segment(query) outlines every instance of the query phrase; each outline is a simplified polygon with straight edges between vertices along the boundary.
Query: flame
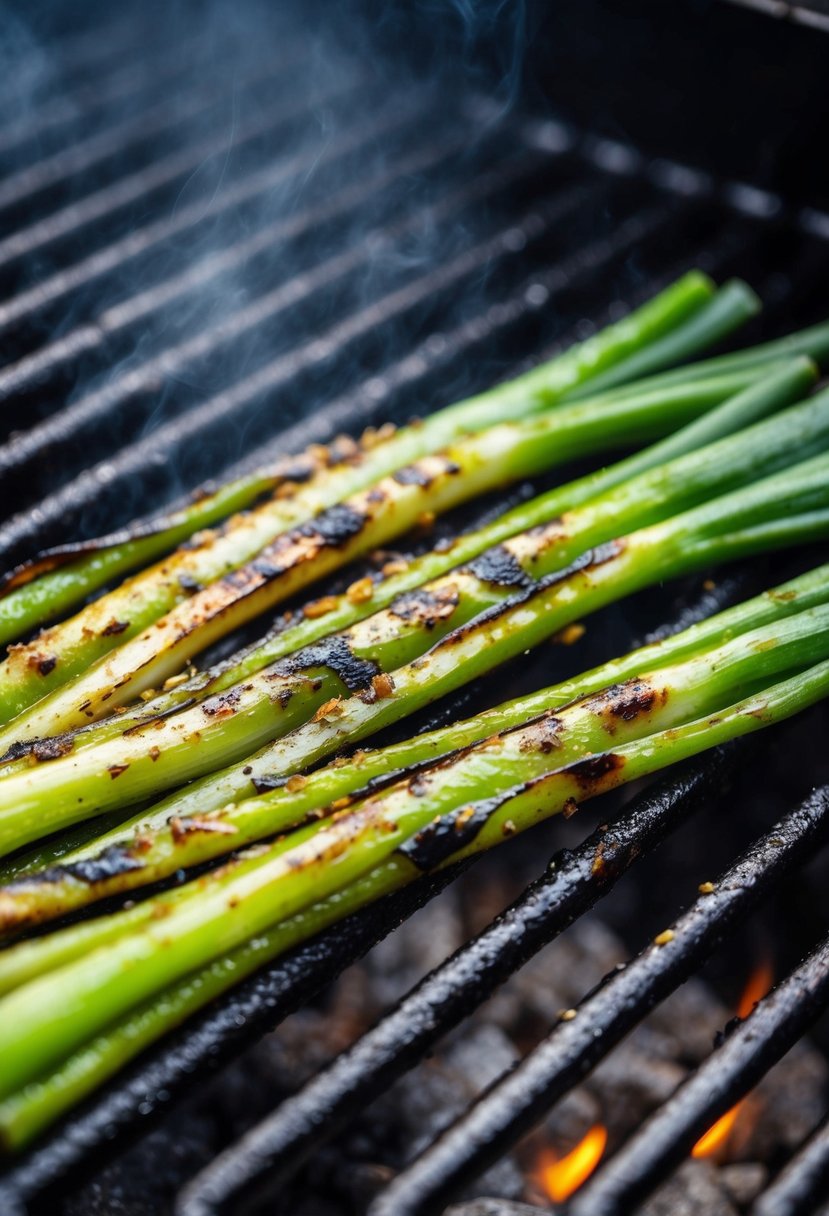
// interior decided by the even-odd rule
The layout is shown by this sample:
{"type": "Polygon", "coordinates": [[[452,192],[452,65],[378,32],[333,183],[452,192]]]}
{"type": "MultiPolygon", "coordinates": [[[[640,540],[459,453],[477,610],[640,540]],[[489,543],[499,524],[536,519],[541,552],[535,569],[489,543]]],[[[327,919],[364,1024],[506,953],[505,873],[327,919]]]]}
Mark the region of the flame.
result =
{"type": "Polygon", "coordinates": [[[742,1101],[731,1108],[712,1125],[694,1145],[691,1154],[693,1158],[704,1158],[716,1155],[720,1149],[724,1147],[730,1136],[742,1106],[742,1101]]]}
{"type": "MultiPolygon", "coordinates": [[[[742,1099],[717,1120],[696,1143],[691,1152],[693,1158],[702,1158],[714,1156],[726,1147],[746,1099],[742,1099]]],[[[771,989],[774,979],[772,966],[769,959],[765,957],[753,970],[745,986],[737,1005],[737,1015],[742,1021],[753,1012],[755,1006],[771,989]]]]}
{"type": "Polygon", "coordinates": [[[753,1011],[756,1004],[770,991],[774,981],[774,973],[770,959],[764,958],[755,968],[748,979],[737,1006],[737,1016],[742,1020],[748,1017],[753,1011]]]}
{"type": "Polygon", "coordinates": [[[565,1156],[559,1157],[550,1149],[541,1150],[537,1169],[537,1177],[547,1196],[555,1203],[561,1203],[567,1200],[594,1171],[604,1152],[607,1141],[607,1130],[602,1124],[596,1124],[589,1130],[578,1144],[565,1156]]]}

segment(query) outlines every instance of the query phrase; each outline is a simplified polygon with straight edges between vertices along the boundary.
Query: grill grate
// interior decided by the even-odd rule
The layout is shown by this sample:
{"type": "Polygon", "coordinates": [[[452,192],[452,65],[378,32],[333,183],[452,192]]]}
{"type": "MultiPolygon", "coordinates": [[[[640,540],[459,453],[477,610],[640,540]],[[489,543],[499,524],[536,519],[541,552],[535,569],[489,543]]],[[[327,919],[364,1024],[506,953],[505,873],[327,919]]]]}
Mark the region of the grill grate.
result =
{"type": "MultiPolygon", "coordinates": [[[[482,386],[551,351],[648,295],[689,266],[748,277],[768,303],[762,327],[772,333],[816,318],[829,267],[829,215],[554,122],[494,113],[474,92],[367,76],[359,59],[338,60],[322,88],[308,89],[308,40],[280,30],[278,62],[231,37],[218,59],[214,39],[187,31],[186,54],[170,44],[170,29],[134,19],[63,39],[58,70],[39,85],[29,109],[0,133],[0,336],[2,341],[0,475],[14,509],[0,526],[0,566],[10,567],[37,547],[117,527],[147,504],[178,497],[205,479],[388,417],[398,418],[482,386]]],[[[743,746],[713,757],[638,798],[613,824],[565,854],[477,939],[431,974],[355,1046],[189,1184],[178,1200],[182,1216],[226,1211],[262,1179],[287,1178],[343,1124],[425,1055],[433,1044],[704,804],[750,753],[743,746]]],[[[400,1176],[375,1203],[376,1215],[430,1212],[512,1144],[662,998],[698,968],[723,933],[814,850],[829,817],[829,794],[823,789],[748,850],[717,887],[679,920],[670,947],[649,949],[609,981],[400,1176]]],[[[454,870],[390,898],[263,970],[135,1063],[1,1176],[2,1211],[48,1210],[66,1181],[98,1167],[194,1084],[311,997],[458,873],[454,870]]],[[[583,1189],[571,1209],[581,1215],[629,1211],[686,1153],[693,1140],[806,1030],[829,996],[825,947],[820,947],[583,1189]]],[[[829,1138],[824,1125],[759,1200],[758,1216],[808,1209],[829,1175],[829,1138]]],[[[727,581],[672,625],[683,627],[745,590],[747,579],[727,581]]]]}

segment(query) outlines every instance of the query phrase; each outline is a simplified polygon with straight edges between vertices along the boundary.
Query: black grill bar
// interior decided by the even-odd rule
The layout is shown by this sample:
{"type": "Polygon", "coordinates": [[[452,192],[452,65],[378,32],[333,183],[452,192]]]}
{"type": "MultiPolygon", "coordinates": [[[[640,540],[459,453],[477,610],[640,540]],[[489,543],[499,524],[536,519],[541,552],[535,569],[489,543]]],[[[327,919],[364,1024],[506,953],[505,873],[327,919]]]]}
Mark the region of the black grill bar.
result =
{"type": "MultiPolygon", "coordinates": [[[[26,257],[95,223],[105,222],[135,202],[185,178],[210,157],[226,153],[231,146],[235,148],[304,116],[309,100],[292,89],[286,95],[253,110],[248,117],[217,132],[189,142],[162,156],[153,163],[96,190],[0,240],[0,268],[26,257]]],[[[346,89],[342,83],[320,91],[317,101],[331,100],[346,89]]]]}
{"type": "MultiPolygon", "coordinates": [[[[3,450],[3,471],[40,455],[47,446],[55,442],[55,429],[64,440],[142,391],[150,391],[163,375],[174,376],[210,350],[237,339],[252,327],[274,319],[283,309],[296,307],[315,291],[332,286],[341,278],[365,265],[370,257],[378,252],[378,242],[401,238],[422,220],[422,212],[418,212],[387,226],[366,232],[363,242],[340,250],[258,298],[180,343],[152,355],[115,382],[88,394],[59,413],[54,420],[31,429],[23,440],[3,450]]],[[[152,309],[166,304],[184,289],[195,290],[206,282],[211,268],[215,274],[246,262],[262,248],[244,240],[236,246],[224,246],[208,265],[208,276],[198,261],[181,275],[104,312],[94,326],[68,334],[55,349],[44,348],[0,374],[0,396],[16,392],[50,368],[90,350],[125,325],[144,319],[152,309]]],[[[539,159],[528,156],[478,175],[447,193],[431,211],[435,221],[446,221],[453,212],[531,176],[539,167],[539,159]]],[[[460,145],[461,135],[456,131],[454,136],[405,159],[388,179],[422,170],[443,159],[460,145]]],[[[308,230],[306,224],[331,218],[314,210],[277,223],[252,239],[264,242],[265,248],[276,240],[293,238],[308,230]]],[[[583,186],[574,197],[561,192],[548,206],[547,226],[559,219],[586,196],[583,186]]],[[[352,208],[365,200],[356,190],[346,191],[352,208]]],[[[518,224],[529,224],[526,215],[518,224]]]]}
{"type": "MultiPolygon", "coordinates": [[[[316,994],[463,871],[465,864],[418,882],[337,925],[239,985],[197,1017],[153,1047],[54,1128],[46,1140],[0,1177],[0,1212],[12,1214],[16,1207],[61,1185],[64,1180],[84,1175],[131,1141],[172,1102],[192,1088],[194,1077],[215,1070],[316,994]]],[[[697,799],[694,792],[725,778],[730,764],[728,749],[709,757],[695,774],[694,768],[665,788],[664,803],[669,806],[697,799]]],[[[724,607],[745,591],[746,574],[726,577],[685,611],[686,625],[724,607]]],[[[648,806],[655,795],[651,792],[639,801],[648,806]]],[[[440,705],[435,712],[436,722],[443,719],[440,705]]]]}
{"type": "Polygon", "coordinates": [[[829,1116],[826,1116],[818,1127],[756,1202],[752,1210],[752,1216],[808,1216],[816,1211],[817,1205],[829,1195],[829,1116]]]}
{"type": "MultiPolygon", "coordinates": [[[[243,267],[255,257],[277,247],[277,242],[292,241],[315,228],[345,215],[404,175],[423,172],[445,161],[447,157],[461,148],[467,136],[465,131],[457,130],[438,139],[431,139],[375,174],[363,177],[315,205],[266,225],[244,239],[225,245],[188,264],[186,268],[131,296],[108,307],[91,321],[74,328],[58,339],[6,366],[0,372],[0,398],[10,397],[29,388],[57,369],[72,364],[78,357],[103,348],[114,335],[166,307],[182,296],[201,289],[214,278],[243,267]]],[[[387,115],[383,123],[373,125],[372,132],[392,126],[387,115]]],[[[343,144],[339,140],[334,147],[338,159],[344,154],[343,144]]],[[[359,135],[358,146],[367,139],[364,128],[359,135]]],[[[322,153],[316,160],[317,167],[324,158],[322,153]]],[[[402,118],[392,120],[396,126],[402,118]]]]}
{"type": "Polygon", "coordinates": [[[131,58],[125,65],[116,67],[98,77],[91,84],[86,76],[78,87],[41,105],[36,104],[17,121],[10,123],[0,131],[0,153],[4,154],[20,145],[41,137],[52,128],[81,125],[99,110],[106,114],[112,105],[133,98],[139,98],[151,88],[157,98],[159,85],[168,80],[174,81],[192,70],[193,57],[198,55],[200,48],[197,39],[190,44],[187,64],[183,63],[179,53],[153,55],[151,69],[144,60],[137,63],[131,58]]]}
{"type": "Polygon", "coordinates": [[[202,1078],[225,1063],[314,996],[456,877],[463,867],[457,866],[378,901],[377,905],[346,919],[244,982],[126,1069],[117,1079],[71,1113],[43,1143],[0,1177],[0,1211],[5,1216],[21,1211],[34,1197],[45,1198],[60,1191],[68,1178],[79,1179],[102,1167],[104,1160],[123,1148],[173,1101],[192,1089],[195,1077],[202,1078]]]}
{"type": "MultiPolygon", "coordinates": [[[[423,1058],[433,1045],[488,998],[497,987],[608,892],[635,861],[655,848],[667,835],[721,789],[731,763],[722,752],[641,796],[611,828],[595,831],[575,849],[558,852],[544,874],[529,886],[522,896],[479,935],[429,975],[391,1012],[299,1093],[216,1159],[184,1192],[177,1210],[180,1216],[211,1216],[262,1177],[273,1187],[292,1175],[319,1144],[332,1137],[348,1120],[423,1058]]],[[[382,1212],[399,1212],[394,1199],[382,1212]]]]}
{"type": "MultiPolygon", "coordinates": [[[[373,1205],[370,1216],[422,1216],[442,1210],[442,1205],[464,1184],[501,1156],[658,1004],[699,968],[719,942],[791,868],[806,861],[829,827],[829,789],[822,789],[773,827],[717,883],[712,893],[701,896],[673,927],[674,938],[663,945],[653,944],[580,1004],[574,1017],[559,1022],[544,1041],[511,1072],[495,1083],[477,1103],[389,1186],[373,1205]]],[[[667,1105],[622,1151],[572,1205],[573,1216],[606,1216],[627,1212],[680,1162],[703,1132],[779,1058],[778,1044],[797,1040],[829,998],[829,972],[807,1000],[798,980],[783,986],[787,994],[776,1002],[777,1020],[754,1020],[738,1041],[749,1040],[742,1055],[715,1053],[685,1087],[690,1096],[667,1105]],[[727,1068],[736,1055],[733,1077],[727,1068]],[[791,1016],[791,1029],[781,1026],[791,1016]]],[[[809,975],[818,974],[819,958],[809,962],[809,975]]],[[[819,957],[829,957],[829,946],[819,957]]]]}
{"type": "MultiPolygon", "coordinates": [[[[628,1212],[649,1193],[685,1158],[701,1135],[767,1073],[772,1066],[800,1039],[829,1004],[829,938],[756,1006],[754,1011],[656,1113],[593,1180],[589,1181],[570,1206],[572,1216],[610,1216],[628,1212]]],[[[823,789],[811,801],[811,810],[821,809],[825,823],[829,792],[823,789]]],[[[772,849],[786,850],[788,841],[778,846],[773,836],[764,842],[772,849]]],[[[782,831],[789,825],[783,820],[782,831]]]]}
{"type": "MultiPolygon", "coordinates": [[[[47,157],[5,175],[0,183],[0,209],[19,205],[34,195],[93,168],[113,155],[128,154],[135,145],[179,127],[213,109],[224,94],[231,96],[237,86],[232,80],[207,82],[199,78],[188,90],[177,89],[173,105],[169,97],[159,100],[157,88],[153,93],[151,104],[84,138],[69,143],[47,157]]],[[[245,82],[246,89],[260,77],[270,76],[279,71],[280,64],[269,63],[246,75],[245,82]]],[[[182,72],[182,65],[180,59],[168,61],[167,69],[182,72]]],[[[198,48],[190,48],[186,71],[191,72],[194,66],[193,55],[198,48]]],[[[290,50],[282,62],[290,62],[290,50]]]]}
{"type": "MultiPolygon", "coordinates": [[[[515,256],[523,242],[544,230],[557,212],[552,204],[545,215],[535,210],[528,219],[529,230],[523,234],[515,224],[476,247],[351,314],[314,339],[274,359],[260,369],[182,415],[156,428],[149,436],[123,448],[118,455],[86,470],[56,493],[40,501],[36,508],[11,517],[0,529],[0,565],[11,566],[57,524],[94,502],[113,480],[122,482],[180,457],[189,443],[203,444],[229,420],[238,421],[242,409],[288,387],[299,375],[328,364],[337,353],[486,265],[489,258],[515,256]]],[[[673,215],[670,206],[638,212],[623,222],[611,236],[593,242],[527,280],[505,304],[505,313],[514,324],[514,300],[522,301],[525,314],[538,310],[540,297],[548,306],[555,297],[621,261],[637,243],[665,228],[673,215]]],[[[39,429],[0,449],[0,466],[16,473],[49,450],[39,429]]],[[[49,431],[51,446],[59,448],[68,438],[62,426],[68,411],[58,416],[49,431]]],[[[323,406],[312,426],[326,433],[332,423],[323,406]]],[[[352,421],[367,424],[370,395],[352,421]]],[[[293,437],[287,429],[279,434],[284,450],[291,450],[293,437]]]]}
{"type": "Polygon", "coordinates": [[[53,274],[44,277],[0,304],[0,330],[4,330],[109,273],[126,269],[133,259],[148,256],[159,246],[185,234],[195,227],[280,187],[288,180],[357,150],[369,139],[389,133],[397,125],[423,115],[424,97],[417,90],[405,105],[394,104],[357,128],[344,131],[336,142],[322,149],[313,145],[235,178],[208,199],[200,199],[175,209],[173,213],[131,229],[128,233],[53,274]]]}

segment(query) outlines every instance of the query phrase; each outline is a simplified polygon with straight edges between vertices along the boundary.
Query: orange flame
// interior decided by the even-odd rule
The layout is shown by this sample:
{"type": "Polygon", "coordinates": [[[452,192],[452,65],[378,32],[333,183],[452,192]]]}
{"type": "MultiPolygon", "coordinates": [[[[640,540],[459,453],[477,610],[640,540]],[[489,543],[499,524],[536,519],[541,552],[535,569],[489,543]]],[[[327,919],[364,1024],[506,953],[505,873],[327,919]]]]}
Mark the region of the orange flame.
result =
{"type": "MultiPolygon", "coordinates": [[[[693,1158],[702,1158],[715,1156],[726,1147],[745,1102],[744,1098],[721,1116],[696,1143],[691,1152],[693,1158]]],[[[766,958],[760,962],[750,975],[737,1006],[737,1015],[742,1021],[753,1012],[755,1006],[772,988],[774,977],[770,960],[766,958]]]]}
{"type": "Polygon", "coordinates": [[[550,1149],[543,1150],[539,1157],[537,1177],[548,1197],[555,1203],[561,1203],[567,1200],[594,1171],[604,1152],[607,1141],[607,1130],[602,1124],[596,1124],[589,1130],[578,1144],[567,1154],[560,1158],[550,1149]]]}

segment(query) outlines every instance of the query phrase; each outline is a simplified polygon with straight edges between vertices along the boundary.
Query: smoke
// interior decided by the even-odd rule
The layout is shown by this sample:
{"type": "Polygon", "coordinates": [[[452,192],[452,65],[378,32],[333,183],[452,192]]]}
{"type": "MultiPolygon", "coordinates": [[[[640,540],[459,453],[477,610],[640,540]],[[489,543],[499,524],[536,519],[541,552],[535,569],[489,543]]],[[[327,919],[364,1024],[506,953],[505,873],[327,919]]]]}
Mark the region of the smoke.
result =
{"type": "MultiPolygon", "coordinates": [[[[526,261],[520,232],[505,246],[491,244],[522,187],[521,156],[500,129],[519,99],[528,23],[524,3],[423,0],[419,3],[282,4],[181,0],[171,5],[129,7],[123,17],[91,9],[79,27],[68,3],[6,21],[0,55],[17,102],[9,123],[15,138],[0,154],[0,269],[0,392],[8,431],[23,430],[33,454],[18,467],[10,457],[12,483],[23,499],[64,491],[51,531],[92,532],[122,519],[184,492],[306,419],[350,421],[329,406],[368,384],[387,415],[426,411],[485,383],[505,366],[505,358],[477,351],[475,362],[441,360],[440,388],[420,397],[416,378],[397,399],[382,391],[400,361],[476,316],[515,281],[526,261]]],[[[366,398],[351,420],[352,430],[371,415],[366,398]]]]}

